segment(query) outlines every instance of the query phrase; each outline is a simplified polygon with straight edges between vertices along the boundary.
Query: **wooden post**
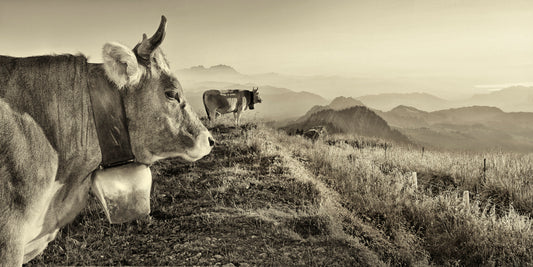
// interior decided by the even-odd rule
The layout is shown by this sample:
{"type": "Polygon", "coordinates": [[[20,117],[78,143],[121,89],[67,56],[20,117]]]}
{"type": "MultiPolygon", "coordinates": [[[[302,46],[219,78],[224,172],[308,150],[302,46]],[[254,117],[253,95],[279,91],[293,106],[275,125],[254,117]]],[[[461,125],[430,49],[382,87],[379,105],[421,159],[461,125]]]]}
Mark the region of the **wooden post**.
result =
{"type": "Polygon", "coordinates": [[[483,165],[483,183],[486,183],[486,158],[484,158],[483,165]]]}
{"type": "Polygon", "coordinates": [[[412,181],[411,181],[413,189],[414,190],[416,191],[417,189],[417,174],[416,172],[412,172],[412,176],[411,177],[412,181]]]}
{"type": "Polygon", "coordinates": [[[424,157],[424,153],[425,149],[423,145],[422,150],[422,159],[424,157]]]}
{"type": "Polygon", "coordinates": [[[469,200],[469,191],[464,191],[463,194],[463,203],[465,207],[466,210],[469,210],[470,203],[469,200]]]}

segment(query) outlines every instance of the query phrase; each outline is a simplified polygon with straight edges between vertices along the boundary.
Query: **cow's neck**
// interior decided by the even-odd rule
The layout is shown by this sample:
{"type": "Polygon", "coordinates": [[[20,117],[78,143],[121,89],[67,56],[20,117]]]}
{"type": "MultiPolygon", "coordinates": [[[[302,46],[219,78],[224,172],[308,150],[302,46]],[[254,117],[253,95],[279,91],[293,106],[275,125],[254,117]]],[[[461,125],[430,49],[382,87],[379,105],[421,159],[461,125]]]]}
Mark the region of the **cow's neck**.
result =
{"type": "Polygon", "coordinates": [[[79,158],[72,158],[68,163],[64,164],[66,170],[61,174],[68,177],[67,184],[75,186],[59,194],[54,206],[61,210],[54,212],[49,212],[48,216],[57,216],[57,228],[73,220],[78,213],[85,205],[92,182],[92,173],[97,169],[103,166],[108,167],[117,163],[129,162],[133,159],[123,108],[118,90],[107,78],[101,64],[88,64],[87,71],[87,86],[83,88],[82,93],[84,100],[83,105],[88,107],[83,115],[88,116],[87,120],[86,131],[91,133],[90,146],[83,151],[79,151],[81,155],[79,158]],[[89,159],[88,162],[81,162],[85,159],[89,159]],[[119,140],[116,144],[113,140],[119,140]],[[114,130],[118,129],[118,133],[114,130]]]}
{"type": "Polygon", "coordinates": [[[249,109],[252,110],[254,109],[253,92],[252,92],[248,90],[244,91],[244,93],[247,103],[249,109]]]}
{"type": "MultiPolygon", "coordinates": [[[[91,176],[94,170],[97,169],[101,161],[101,152],[94,120],[88,85],[94,78],[90,70],[94,68],[101,68],[100,65],[87,64],[86,85],[79,88],[72,95],[63,97],[57,97],[58,101],[58,105],[65,109],[75,109],[65,114],[73,119],[72,123],[59,127],[65,133],[70,133],[63,137],[72,144],[70,147],[60,146],[56,147],[59,154],[59,166],[56,180],[61,184],[65,184],[54,198],[50,210],[47,212],[45,222],[48,223],[48,231],[52,231],[72,221],[85,206],[92,181],[91,176]],[[79,104],[79,108],[73,108],[74,105],[73,100],[79,104]],[[79,99],[74,96],[78,95],[79,99]],[[74,123],[79,120],[78,124],[74,123]]],[[[45,233],[47,229],[43,229],[45,233]]]]}

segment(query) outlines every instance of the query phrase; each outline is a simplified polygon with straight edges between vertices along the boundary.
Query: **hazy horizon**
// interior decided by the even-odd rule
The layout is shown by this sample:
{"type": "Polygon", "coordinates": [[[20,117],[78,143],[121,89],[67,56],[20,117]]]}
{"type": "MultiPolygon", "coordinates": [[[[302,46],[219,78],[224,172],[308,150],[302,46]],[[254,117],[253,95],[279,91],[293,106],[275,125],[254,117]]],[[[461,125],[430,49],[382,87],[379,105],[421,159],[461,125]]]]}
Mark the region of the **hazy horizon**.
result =
{"type": "Polygon", "coordinates": [[[146,1],[141,2],[119,1],[9,1],[0,2],[0,33],[4,40],[0,44],[0,55],[27,56],[54,53],[81,53],[89,57],[91,62],[101,62],[101,48],[105,42],[116,41],[132,47],[141,39],[142,33],[152,34],[159,22],[160,15],[164,14],[168,19],[166,41],[162,44],[174,70],[200,65],[208,66],[224,64],[234,67],[240,72],[248,74],[273,72],[291,75],[319,75],[405,81],[406,88],[390,88],[389,92],[401,91],[440,92],[440,96],[477,93],[494,89],[499,85],[532,84],[533,76],[533,36],[529,33],[533,22],[533,1],[434,1],[430,0],[390,1],[246,1],[242,0],[220,1],[209,0],[191,1],[146,1]]]}

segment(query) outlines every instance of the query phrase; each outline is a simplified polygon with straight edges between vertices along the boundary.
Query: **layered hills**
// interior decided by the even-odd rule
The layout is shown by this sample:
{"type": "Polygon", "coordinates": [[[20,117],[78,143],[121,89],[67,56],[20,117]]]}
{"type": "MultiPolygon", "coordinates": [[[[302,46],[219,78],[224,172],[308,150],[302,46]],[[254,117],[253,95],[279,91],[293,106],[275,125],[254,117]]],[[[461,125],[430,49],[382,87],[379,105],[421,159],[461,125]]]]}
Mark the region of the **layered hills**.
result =
{"type": "Polygon", "coordinates": [[[370,137],[375,137],[405,143],[409,143],[408,138],[396,130],[392,129],[385,120],[384,120],[372,110],[362,105],[360,101],[352,98],[338,97],[332,101],[329,105],[323,106],[315,106],[309,110],[306,114],[295,121],[287,124],[283,129],[289,132],[293,132],[297,129],[307,129],[319,126],[325,126],[329,134],[339,133],[346,134],[351,134],[370,137]]]}
{"type": "Polygon", "coordinates": [[[421,110],[414,107],[403,105],[398,106],[386,112],[366,107],[356,99],[348,97],[338,97],[328,105],[312,107],[307,113],[296,120],[285,125],[284,129],[292,133],[297,129],[306,129],[318,126],[325,126],[329,133],[342,133],[373,137],[400,142],[411,142],[422,146],[443,149],[467,151],[483,151],[496,150],[522,152],[533,152],[533,113],[525,112],[505,112],[498,108],[486,106],[474,106],[439,110],[430,112],[421,110]]]}
{"type": "Polygon", "coordinates": [[[406,106],[399,106],[387,112],[375,111],[392,126],[422,145],[452,149],[482,151],[494,149],[498,150],[528,152],[533,151],[533,113],[525,112],[505,112],[496,107],[480,106],[463,107],[429,112],[406,106]]]}
{"type": "Polygon", "coordinates": [[[357,99],[364,103],[367,106],[376,109],[385,111],[393,108],[400,105],[413,106],[420,109],[425,110],[432,111],[448,108],[453,104],[448,101],[430,94],[424,93],[407,93],[403,94],[397,93],[387,94],[369,95],[358,97],[357,99]]]}
{"type": "Polygon", "coordinates": [[[356,98],[371,108],[384,111],[388,111],[398,106],[407,106],[426,111],[434,111],[455,108],[474,106],[485,106],[496,107],[506,112],[533,112],[533,87],[514,86],[491,92],[480,94],[476,94],[468,98],[460,100],[448,100],[426,93],[389,93],[361,96],[356,98]]]}

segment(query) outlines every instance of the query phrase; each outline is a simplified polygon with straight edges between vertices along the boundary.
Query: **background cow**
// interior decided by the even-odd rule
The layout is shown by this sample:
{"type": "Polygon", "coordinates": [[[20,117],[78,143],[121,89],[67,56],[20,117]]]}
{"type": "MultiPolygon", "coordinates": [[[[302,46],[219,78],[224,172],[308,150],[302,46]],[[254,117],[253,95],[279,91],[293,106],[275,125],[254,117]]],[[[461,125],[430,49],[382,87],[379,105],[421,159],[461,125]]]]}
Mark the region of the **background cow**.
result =
{"type": "Polygon", "coordinates": [[[203,102],[208,118],[211,122],[215,120],[218,115],[233,112],[235,121],[238,126],[240,119],[241,112],[247,109],[254,110],[254,104],[263,102],[259,96],[258,88],[253,88],[253,91],[247,90],[209,90],[204,92],[203,97],[203,102]]]}
{"type": "Polygon", "coordinates": [[[119,93],[126,119],[132,152],[137,163],[148,165],[160,159],[178,156],[191,161],[198,160],[210,152],[214,143],[209,133],[193,112],[185,99],[179,82],[171,71],[163,53],[159,47],[165,35],[166,19],[163,15],[159,28],[151,38],[145,38],[132,50],[118,43],[106,43],[103,48],[104,64],[90,64],[84,56],[65,55],[19,58],[0,56],[0,266],[16,266],[28,261],[43,251],[61,227],[73,220],[85,205],[91,185],[93,172],[99,168],[102,158],[89,91],[96,88],[115,91],[119,93]]]}
{"type": "Polygon", "coordinates": [[[306,130],[303,134],[303,136],[313,141],[314,143],[319,137],[324,135],[327,134],[327,131],[325,127],[323,126],[317,126],[306,130]]]}

